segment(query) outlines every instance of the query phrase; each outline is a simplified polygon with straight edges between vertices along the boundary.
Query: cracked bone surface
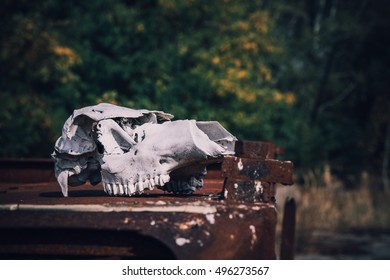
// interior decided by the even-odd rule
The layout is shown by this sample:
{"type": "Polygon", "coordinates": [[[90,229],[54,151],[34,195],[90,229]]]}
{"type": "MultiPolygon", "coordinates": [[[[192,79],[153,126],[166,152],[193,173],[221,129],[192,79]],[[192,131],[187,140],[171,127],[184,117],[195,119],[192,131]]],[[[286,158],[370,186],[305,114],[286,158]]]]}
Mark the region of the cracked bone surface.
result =
{"type": "Polygon", "coordinates": [[[56,142],[52,157],[55,162],[55,174],[64,196],[68,196],[68,187],[81,185],[89,181],[93,186],[102,181],[104,190],[108,195],[129,196],[157,188],[177,194],[189,194],[202,187],[207,163],[211,159],[215,159],[234,154],[234,145],[236,138],[225,129],[217,121],[203,122],[192,120],[173,120],[173,115],[159,111],[137,110],[104,103],[75,110],[65,123],[61,135],[56,142]]]}

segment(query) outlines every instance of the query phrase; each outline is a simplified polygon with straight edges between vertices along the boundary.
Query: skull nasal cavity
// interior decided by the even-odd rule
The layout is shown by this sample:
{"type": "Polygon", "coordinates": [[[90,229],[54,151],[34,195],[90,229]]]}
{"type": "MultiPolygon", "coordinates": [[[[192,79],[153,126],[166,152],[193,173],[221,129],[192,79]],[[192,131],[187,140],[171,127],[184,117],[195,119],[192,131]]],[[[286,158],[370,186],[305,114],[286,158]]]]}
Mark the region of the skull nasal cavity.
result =
{"type": "Polygon", "coordinates": [[[161,164],[167,163],[169,161],[166,159],[160,159],[159,162],[161,164]]]}

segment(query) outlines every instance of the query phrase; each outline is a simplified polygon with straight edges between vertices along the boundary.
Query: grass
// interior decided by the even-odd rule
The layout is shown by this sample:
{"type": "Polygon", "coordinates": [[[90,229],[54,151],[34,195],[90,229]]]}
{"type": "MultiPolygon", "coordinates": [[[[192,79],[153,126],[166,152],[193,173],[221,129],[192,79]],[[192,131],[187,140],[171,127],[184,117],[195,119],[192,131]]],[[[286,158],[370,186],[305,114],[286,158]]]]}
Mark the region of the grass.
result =
{"type": "MultiPolygon", "coordinates": [[[[315,247],[314,243],[318,245],[319,239],[323,239],[333,235],[335,239],[337,234],[350,232],[358,230],[367,232],[382,231],[389,232],[390,228],[390,194],[380,190],[366,186],[362,186],[353,190],[347,190],[342,187],[334,187],[330,186],[318,188],[314,187],[306,188],[295,186],[290,187],[280,186],[277,191],[278,212],[279,210],[277,233],[280,237],[282,215],[283,217],[283,205],[286,197],[293,197],[297,203],[296,222],[296,251],[299,253],[317,253],[322,250],[315,247]]],[[[328,240],[328,245],[333,241],[328,240]]]]}

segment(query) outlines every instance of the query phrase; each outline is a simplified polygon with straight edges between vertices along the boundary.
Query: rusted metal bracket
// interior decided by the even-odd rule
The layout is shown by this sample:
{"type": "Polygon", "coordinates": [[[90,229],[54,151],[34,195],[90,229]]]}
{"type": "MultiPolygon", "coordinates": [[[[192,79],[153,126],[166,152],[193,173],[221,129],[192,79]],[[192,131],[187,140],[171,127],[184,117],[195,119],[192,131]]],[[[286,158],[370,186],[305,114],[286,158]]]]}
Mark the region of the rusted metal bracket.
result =
{"type": "Polygon", "coordinates": [[[275,197],[275,183],[279,183],[289,185],[293,184],[293,164],[289,161],[280,161],[272,158],[277,154],[280,154],[282,150],[273,144],[268,142],[242,142],[238,141],[236,148],[236,157],[225,157],[221,170],[221,176],[225,178],[224,189],[224,197],[228,200],[236,200],[248,202],[265,202],[274,201],[275,197]]]}

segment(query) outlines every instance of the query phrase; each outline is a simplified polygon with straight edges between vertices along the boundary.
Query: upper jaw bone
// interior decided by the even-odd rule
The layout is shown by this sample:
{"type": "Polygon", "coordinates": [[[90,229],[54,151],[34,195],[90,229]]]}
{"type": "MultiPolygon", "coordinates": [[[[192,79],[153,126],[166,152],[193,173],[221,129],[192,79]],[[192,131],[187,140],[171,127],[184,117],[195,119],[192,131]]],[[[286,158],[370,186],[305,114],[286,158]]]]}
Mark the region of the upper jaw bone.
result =
{"type": "MultiPolygon", "coordinates": [[[[143,181],[139,181],[134,184],[134,183],[123,184],[119,183],[103,183],[103,187],[105,192],[110,195],[117,196],[130,196],[143,193],[146,190],[153,190],[156,186],[160,187],[160,185],[156,185],[154,179],[147,179],[143,181]]],[[[162,186],[169,182],[170,178],[169,175],[162,175],[160,176],[155,176],[159,179],[156,179],[161,182],[166,182],[161,185],[162,186]]]]}

